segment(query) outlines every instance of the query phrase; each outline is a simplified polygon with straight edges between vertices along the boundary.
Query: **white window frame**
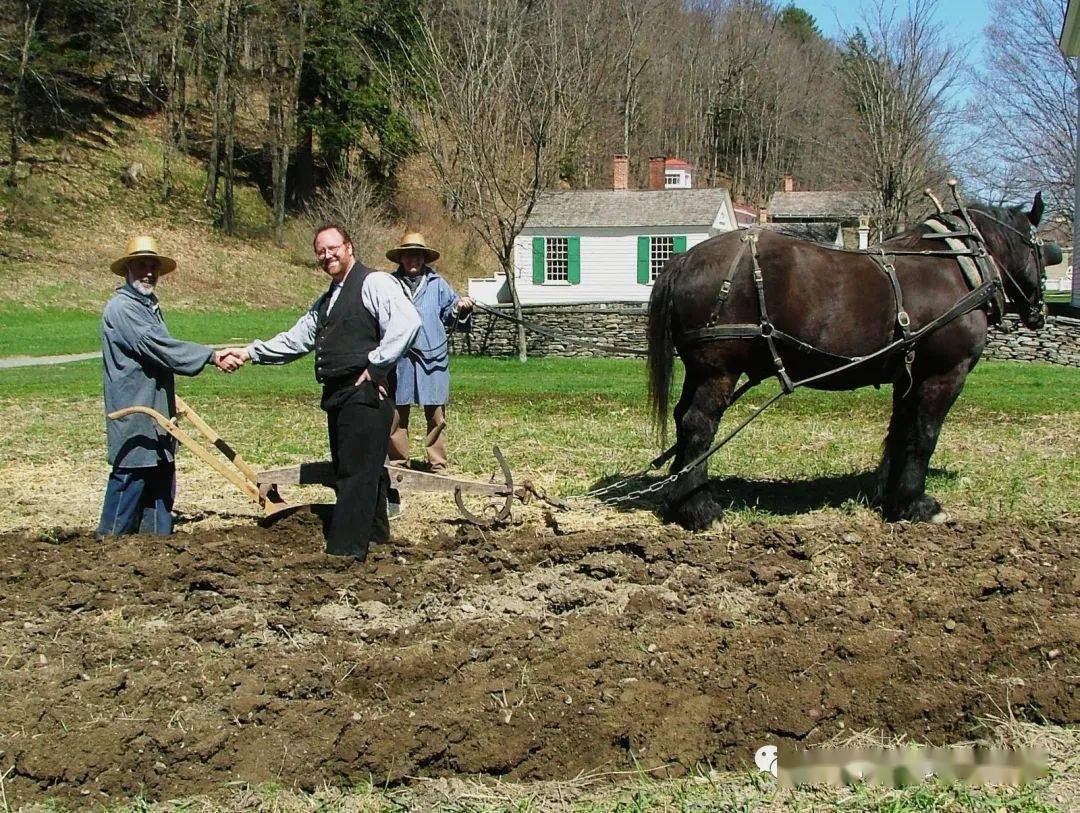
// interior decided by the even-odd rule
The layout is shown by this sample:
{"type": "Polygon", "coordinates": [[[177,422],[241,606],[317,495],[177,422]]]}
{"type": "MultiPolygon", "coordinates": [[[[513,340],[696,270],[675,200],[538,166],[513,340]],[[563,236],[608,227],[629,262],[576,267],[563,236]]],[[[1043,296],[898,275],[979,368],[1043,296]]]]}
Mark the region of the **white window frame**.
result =
{"type": "Polygon", "coordinates": [[[569,284],[569,237],[546,237],[544,244],[544,283],[569,284]]]}
{"type": "Polygon", "coordinates": [[[670,259],[674,254],[674,236],[649,236],[649,253],[650,271],[649,278],[650,284],[655,282],[659,274],[670,259]]]}

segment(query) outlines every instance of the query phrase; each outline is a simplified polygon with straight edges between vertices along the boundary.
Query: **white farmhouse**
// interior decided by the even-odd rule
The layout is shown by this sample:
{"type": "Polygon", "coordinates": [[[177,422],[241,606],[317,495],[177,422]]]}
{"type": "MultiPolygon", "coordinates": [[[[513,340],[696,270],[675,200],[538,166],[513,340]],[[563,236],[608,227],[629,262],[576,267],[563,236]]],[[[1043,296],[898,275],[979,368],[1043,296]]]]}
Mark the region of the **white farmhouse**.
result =
{"type": "MultiPolygon", "coordinates": [[[[738,228],[730,193],[724,188],[699,189],[687,188],[636,190],[619,188],[611,190],[580,190],[544,192],[515,243],[514,271],[521,304],[648,301],[654,280],[669,258],[715,235],[738,228]]],[[[505,278],[500,273],[493,278],[469,279],[469,295],[486,305],[511,301],[505,278]]]]}

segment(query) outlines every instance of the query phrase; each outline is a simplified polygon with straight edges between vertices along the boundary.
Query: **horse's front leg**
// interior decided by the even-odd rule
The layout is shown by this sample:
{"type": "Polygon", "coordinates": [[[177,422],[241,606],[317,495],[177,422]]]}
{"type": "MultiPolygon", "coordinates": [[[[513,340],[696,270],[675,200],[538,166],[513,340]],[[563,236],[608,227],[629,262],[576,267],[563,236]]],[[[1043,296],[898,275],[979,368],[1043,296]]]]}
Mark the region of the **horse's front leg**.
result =
{"type": "Polygon", "coordinates": [[[894,412],[883,458],[882,512],[886,520],[936,521],[942,518],[940,502],[925,493],[925,482],[931,457],[936,447],[943,422],[964,385],[971,364],[966,361],[946,373],[929,377],[916,383],[907,397],[894,395],[894,412]]]}
{"type": "MultiPolygon", "coordinates": [[[[712,442],[721,418],[728,405],[738,374],[699,376],[688,371],[681,397],[675,411],[677,439],[676,453],[671,468],[672,473],[678,472],[688,463],[707,450],[712,442]]],[[[706,461],[681,477],[668,488],[665,518],[678,523],[689,530],[700,530],[706,528],[723,514],[723,509],[708,492],[708,465],[706,461]]]]}

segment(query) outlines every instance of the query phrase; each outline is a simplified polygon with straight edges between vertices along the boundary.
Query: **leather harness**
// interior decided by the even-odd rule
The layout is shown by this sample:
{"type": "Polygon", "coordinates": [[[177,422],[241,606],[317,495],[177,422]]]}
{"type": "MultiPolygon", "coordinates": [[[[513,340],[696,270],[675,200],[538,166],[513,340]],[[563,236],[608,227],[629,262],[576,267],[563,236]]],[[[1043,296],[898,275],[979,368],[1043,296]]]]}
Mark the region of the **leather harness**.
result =
{"type": "Polygon", "coordinates": [[[868,256],[888,279],[892,288],[896,312],[894,341],[867,356],[846,356],[821,349],[799,339],[776,327],[769,318],[764,289],[764,275],[760,264],[758,248],[758,231],[744,227],[741,247],[727,268],[706,326],[682,332],[679,337],[687,344],[721,340],[764,338],[784,393],[788,393],[808,381],[793,382],[787,372],[777,344],[785,344],[802,352],[811,353],[835,361],[839,364],[830,374],[871,359],[903,351],[904,365],[910,383],[916,343],[926,334],[973,310],[986,307],[991,324],[1000,323],[1004,309],[1003,284],[997,264],[986,250],[984,239],[964,209],[963,220],[947,213],[936,214],[924,222],[931,230],[922,239],[941,239],[951,246],[959,242],[960,248],[923,250],[917,249],[889,249],[882,245],[869,249],[831,249],[868,256]],[[973,288],[945,312],[917,330],[912,330],[910,318],[904,306],[903,291],[893,263],[896,256],[949,257],[974,263],[978,279],[964,275],[973,288]],[[753,280],[757,295],[759,324],[719,324],[735,276],[749,247],[753,280]]]}

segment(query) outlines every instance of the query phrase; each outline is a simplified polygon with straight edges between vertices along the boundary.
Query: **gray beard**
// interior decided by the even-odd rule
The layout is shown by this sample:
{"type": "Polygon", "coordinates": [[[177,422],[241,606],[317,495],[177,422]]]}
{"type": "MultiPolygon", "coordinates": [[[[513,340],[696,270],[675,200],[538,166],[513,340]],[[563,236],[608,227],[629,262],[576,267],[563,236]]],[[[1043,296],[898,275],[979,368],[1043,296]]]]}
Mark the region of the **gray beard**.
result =
{"type": "Polygon", "coordinates": [[[131,284],[134,289],[140,293],[147,296],[152,295],[155,289],[155,285],[139,281],[133,281],[131,284]]]}

